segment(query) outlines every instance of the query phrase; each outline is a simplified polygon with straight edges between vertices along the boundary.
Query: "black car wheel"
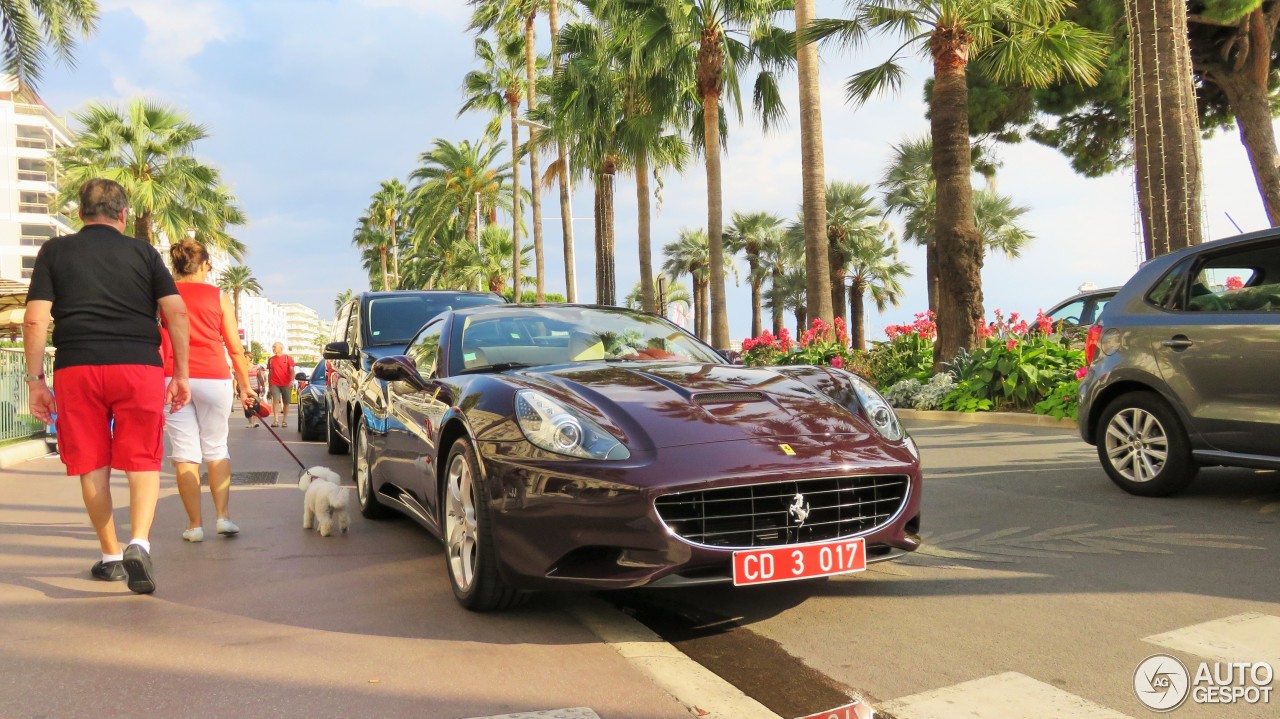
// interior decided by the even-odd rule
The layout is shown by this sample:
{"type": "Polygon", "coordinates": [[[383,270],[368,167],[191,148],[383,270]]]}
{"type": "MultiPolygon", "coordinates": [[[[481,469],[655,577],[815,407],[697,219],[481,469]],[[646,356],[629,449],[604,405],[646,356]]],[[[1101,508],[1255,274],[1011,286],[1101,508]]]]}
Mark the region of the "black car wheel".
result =
{"type": "Polygon", "coordinates": [[[339,435],[334,424],[334,412],[330,411],[327,415],[326,423],[326,432],[327,450],[330,455],[337,455],[346,454],[349,450],[349,443],[339,435]]]}
{"type": "Polygon", "coordinates": [[[380,502],[372,483],[371,470],[368,454],[368,429],[362,417],[354,434],[353,455],[353,480],[355,485],[360,511],[365,518],[374,519],[382,519],[391,516],[392,511],[380,502]]]}
{"type": "Polygon", "coordinates": [[[298,420],[297,421],[301,441],[315,441],[318,437],[318,433],[313,428],[313,422],[301,404],[299,405],[298,420]]]}
{"type": "Polygon", "coordinates": [[[479,471],[475,451],[468,439],[462,438],[453,444],[449,454],[443,491],[445,554],[450,581],[456,598],[466,609],[481,612],[510,608],[518,604],[525,595],[509,587],[499,573],[493,544],[490,513],[482,475],[479,471]]]}
{"type": "Polygon", "coordinates": [[[1191,455],[1187,435],[1174,411],[1163,398],[1149,392],[1133,392],[1118,397],[1109,404],[1100,417],[1096,432],[1096,446],[1102,465],[1113,482],[1126,491],[1139,496],[1168,496],[1185,488],[1195,478],[1198,468],[1191,455]]]}

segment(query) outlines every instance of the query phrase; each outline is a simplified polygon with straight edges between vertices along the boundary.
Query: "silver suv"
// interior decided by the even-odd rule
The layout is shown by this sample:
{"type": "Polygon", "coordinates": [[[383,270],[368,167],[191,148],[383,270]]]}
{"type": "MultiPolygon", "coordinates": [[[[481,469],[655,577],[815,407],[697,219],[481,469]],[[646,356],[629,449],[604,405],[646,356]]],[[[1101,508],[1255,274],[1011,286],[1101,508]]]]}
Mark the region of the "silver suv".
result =
{"type": "Polygon", "coordinates": [[[1089,333],[1086,348],[1088,371],[1079,388],[1079,428],[1085,441],[1096,446],[1103,467],[1116,485],[1136,495],[1166,496],[1185,488],[1201,466],[1221,465],[1280,470],[1280,228],[1199,245],[1151,260],[1116,294],[1089,333]]]}

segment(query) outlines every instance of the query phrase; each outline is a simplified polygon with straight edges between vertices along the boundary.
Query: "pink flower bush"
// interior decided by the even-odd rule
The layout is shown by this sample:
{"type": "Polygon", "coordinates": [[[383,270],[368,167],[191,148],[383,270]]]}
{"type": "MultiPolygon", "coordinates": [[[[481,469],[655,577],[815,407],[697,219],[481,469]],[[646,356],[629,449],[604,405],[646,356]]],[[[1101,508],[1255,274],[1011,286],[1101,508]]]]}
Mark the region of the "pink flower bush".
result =
{"type": "Polygon", "coordinates": [[[1229,276],[1226,281],[1226,290],[1236,290],[1244,288],[1244,281],[1238,276],[1229,276]]]}
{"type": "Polygon", "coordinates": [[[864,354],[850,350],[847,327],[843,319],[838,318],[830,325],[817,318],[796,341],[785,327],[775,337],[769,330],[754,338],[743,340],[743,358],[745,363],[753,366],[802,364],[825,365],[838,369],[845,369],[866,376],[866,359],[864,354]]]}

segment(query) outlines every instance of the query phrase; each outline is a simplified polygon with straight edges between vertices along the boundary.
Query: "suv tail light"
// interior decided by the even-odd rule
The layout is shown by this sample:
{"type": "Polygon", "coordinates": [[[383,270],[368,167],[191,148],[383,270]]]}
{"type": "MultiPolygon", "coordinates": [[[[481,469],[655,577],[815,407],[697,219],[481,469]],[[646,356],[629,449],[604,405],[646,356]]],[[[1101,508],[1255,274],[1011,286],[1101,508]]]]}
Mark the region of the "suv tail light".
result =
{"type": "Polygon", "coordinates": [[[1087,336],[1085,346],[1085,366],[1091,365],[1098,352],[1100,340],[1104,328],[1099,324],[1095,324],[1090,327],[1087,336]]]}

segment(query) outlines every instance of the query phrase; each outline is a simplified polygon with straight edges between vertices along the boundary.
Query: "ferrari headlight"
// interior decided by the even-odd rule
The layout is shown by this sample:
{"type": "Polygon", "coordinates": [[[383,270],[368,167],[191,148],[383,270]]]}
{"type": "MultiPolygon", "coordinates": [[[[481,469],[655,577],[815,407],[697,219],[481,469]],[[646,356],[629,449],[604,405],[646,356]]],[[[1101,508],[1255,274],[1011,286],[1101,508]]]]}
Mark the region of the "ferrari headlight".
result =
{"type": "Polygon", "coordinates": [[[867,382],[860,377],[849,372],[850,381],[868,419],[874,428],[886,439],[893,441],[901,440],[906,435],[897,417],[889,403],[867,382]]]}
{"type": "Polygon", "coordinates": [[[629,450],[614,437],[590,419],[539,392],[531,390],[522,390],[516,393],[515,414],[517,422],[527,439],[537,447],[560,454],[587,459],[606,460],[624,460],[630,457],[629,450]]]}

